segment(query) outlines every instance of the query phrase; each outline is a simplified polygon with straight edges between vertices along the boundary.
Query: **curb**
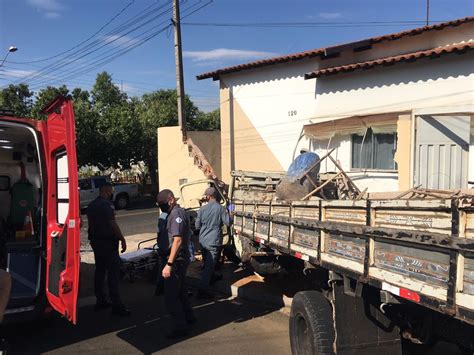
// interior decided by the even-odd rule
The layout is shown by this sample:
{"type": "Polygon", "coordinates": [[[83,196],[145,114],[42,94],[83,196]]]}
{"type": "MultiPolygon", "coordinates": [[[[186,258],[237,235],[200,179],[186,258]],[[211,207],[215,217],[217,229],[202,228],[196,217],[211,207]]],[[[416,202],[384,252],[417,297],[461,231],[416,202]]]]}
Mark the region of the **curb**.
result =
{"type": "MultiPolygon", "coordinates": [[[[238,285],[237,282],[230,285],[224,281],[218,281],[212,286],[212,290],[227,296],[232,296],[263,304],[271,305],[286,308],[291,308],[292,298],[285,295],[279,295],[269,292],[259,290],[249,284],[245,285],[238,285]]],[[[187,280],[188,285],[198,287],[199,279],[188,275],[187,280]]]]}

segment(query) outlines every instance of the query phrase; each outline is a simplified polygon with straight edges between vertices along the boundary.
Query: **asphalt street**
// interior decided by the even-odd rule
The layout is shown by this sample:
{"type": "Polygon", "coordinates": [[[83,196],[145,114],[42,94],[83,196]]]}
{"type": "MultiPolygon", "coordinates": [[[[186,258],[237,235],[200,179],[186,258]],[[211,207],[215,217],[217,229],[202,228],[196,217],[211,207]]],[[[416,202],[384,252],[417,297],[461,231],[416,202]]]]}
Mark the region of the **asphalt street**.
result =
{"type": "MultiPolygon", "coordinates": [[[[155,286],[146,277],[138,278],[133,284],[126,278],[122,280],[121,289],[123,302],[132,310],[132,316],[123,318],[111,315],[109,310],[95,311],[93,307],[95,300],[92,288],[92,277],[94,268],[92,253],[88,252],[87,229],[87,218],[83,214],[82,239],[81,287],[78,312],[78,325],[72,325],[58,315],[53,315],[51,319],[8,327],[8,337],[11,354],[83,354],[114,354],[118,353],[137,354],[161,353],[166,354],[193,354],[197,353],[218,354],[259,354],[263,353],[282,354],[290,354],[288,331],[288,312],[279,306],[252,302],[225,296],[217,296],[215,300],[205,301],[190,297],[198,321],[193,327],[191,334],[184,338],[172,340],[166,338],[166,334],[169,330],[170,319],[164,308],[162,296],[154,296],[155,286]]],[[[158,210],[151,201],[141,201],[131,205],[129,209],[117,211],[116,218],[125,236],[130,242],[130,250],[136,249],[136,240],[154,237],[158,210]]]]}
{"type": "MultiPolygon", "coordinates": [[[[158,219],[159,210],[151,200],[141,200],[130,203],[130,206],[125,209],[116,211],[116,219],[123,233],[126,238],[132,236],[143,235],[144,239],[153,237],[156,233],[157,217],[158,219]]],[[[87,233],[88,224],[86,214],[82,214],[81,243],[81,248],[88,248],[87,233]]]]}
{"type": "Polygon", "coordinates": [[[37,354],[41,353],[54,354],[104,354],[108,353],[147,354],[155,353],[172,354],[194,354],[198,353],[215,354],[260,354],[264,353],[281,354],[289,354],[288,316],[278,309],[232,298],[222,298],[209,302],[200,301],[192,298],[195,314],[198,319],[189,336],[181,339],[168,340],[165,335],[169,329],[170,320],[163,307],[163,298],[152,295],[155,286],[142,280],[133,284],[123,285],[123,299],[132,312],[131,317],[122,318],[110,315],[109,310],[97,311],[93,309],[93,300],[89,299],[81,300],[83,305],[79,310],[78,324],[75,326],[56,316],[46,322],[23,325],[10,329],[9,340],[12,354],[37,354]]]}

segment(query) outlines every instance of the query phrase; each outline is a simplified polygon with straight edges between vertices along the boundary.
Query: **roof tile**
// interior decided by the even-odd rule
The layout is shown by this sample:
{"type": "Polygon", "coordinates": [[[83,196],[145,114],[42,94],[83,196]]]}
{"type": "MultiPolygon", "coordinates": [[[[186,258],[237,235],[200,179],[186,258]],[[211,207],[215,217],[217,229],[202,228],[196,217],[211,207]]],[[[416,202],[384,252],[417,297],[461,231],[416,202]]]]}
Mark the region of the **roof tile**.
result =
{"type": "Polygon", "coordinates": [[[395,56],[381,58],[373,60],[334,67],[325,68],[323,69],[305,74],[305,79],[310,79],[318,77],[331,75],[343,72],[349,72],[360,69],[364,70],[373,68],[377,66],[388,65],[393,65],[400,62],[412,62],[422,58],[430,57],[434,58],[451,53],[463,53],[474,48],[474,42],[468,42],[470,43],[465,43],[442,47],[435,48],[421,51],[413,52],[395,56]]]}
{"type": "Polygon", "coordinates": [[[233,73],[236,72],[276,64],[301,60],[307,58],[319,56],[323,55],[329,51],[336,49],[339,47],[352,45],[356,47],[362,44],[367,45],[388,41],[397,40],[407,36],[418,35],[425,32],[435,30],[440,30],[446,27],[454,27],[469,22],[474,22],[474,17],[466,17],[433,25],[421,27],[400,32],[374,37],[361,41],[352,42],[341,46],[334,46],[314,49],[306,51],[252,62],[224,68],[214,71],[201,74],[197,76],[197,80],[212,78],[216,81],[220,75],[233,73]]]}

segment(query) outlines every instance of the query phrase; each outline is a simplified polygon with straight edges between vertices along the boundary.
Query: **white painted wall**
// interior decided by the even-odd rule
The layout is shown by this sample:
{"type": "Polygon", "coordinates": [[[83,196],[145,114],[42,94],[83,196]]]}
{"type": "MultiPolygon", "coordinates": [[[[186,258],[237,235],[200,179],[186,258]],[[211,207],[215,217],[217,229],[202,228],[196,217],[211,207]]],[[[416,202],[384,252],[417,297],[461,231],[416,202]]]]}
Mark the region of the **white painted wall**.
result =
{"type": "Polygon", "coordinates": [[[322,119],[391,112],[395,112],[434,107],[467,105],[474,103],[474,52],[461,55],[452,55],[433,60],[423,59],[413,63],[402,63],[389,67],[379,67],[374,69],[347,73],[310,80],[315,85],[316,103],[312,105],[314,122],[322,119]]]}
{"type": "MultiPolygon", "coordinates": [[[[415,109],[443,106],[460,106],[474,103],[474,55],[472,54],[453,55],[433,60],[423,60],[413,63],[401,63],[397,65],[304,81],[303,74],[317,68],[317,61],[313,60],[291,64],[274,66],[223,77],[225,84],[233,88],[233,96],[270,149],[283,167],[288,167],[292,160],[295,146],[304,124],[335,118],[382,113],[407,111],[415,109]],[[297,111],[293,117],[288,114],[292,111],[297,111]]],[[[303,140],[299,145],[308,147],[308,142],[303,140]]]]}
{"type": "Polygon", "coordinates": [[[291,164],[293,151],[304,124],[308,123],[314,112],[314,83],[304,80],[304,74],[318,68],[315,60],[300,62],[296,65],[282,65],[264,68],[239,74],[226,76],[222,79],[228,87],[232,87],[232,95],[256,129],[282,166],[286,169],[291,164]]]}
{"type": "MultiPolygon", "coordinates": [[[[474,97],[474,53],[470,52],[462,55],[453,54],[434,59],[422,59],[413,63],[399,63],[393,66],[341,74],[310,80],[304,80],[304,74],[316,70],[320,67],[329,67],[424,49],[464,42],[471,42],[474,37],[474,23],[462,26],[429,32],[419,36],[407,37],[401,40],[384,42],[374,45],[372,50],[355,53],[346,51],[339,58],[321,61],[318,57],[289,63],[268,66],[225,75],[220,78],[225,86],[231,88],[234,101],[238,103],[261,137],[283,167],[287,168],[293,160],[293,153],[304,124],[346,117],[409,111],[416,109],[451,107],[455,108],[473,104],[474,97]]],[[[362,188],[369,185],[369,191],[377,191],[381,187],[383,191],[398,190],[398,182],[394,173],[368,173],[364,179],[357,172],[358,185],[362,188]]],[[[350,164],[350,141],[341,141],[338,154],[338,159],[346,170],[350,164]]],[[[308,139],[302,139],[297,147],[308,147],[310,143],[308,139]]],[[[469,175],[474,181],[474,158],[471,153],[473,172],[469,175]]]]}

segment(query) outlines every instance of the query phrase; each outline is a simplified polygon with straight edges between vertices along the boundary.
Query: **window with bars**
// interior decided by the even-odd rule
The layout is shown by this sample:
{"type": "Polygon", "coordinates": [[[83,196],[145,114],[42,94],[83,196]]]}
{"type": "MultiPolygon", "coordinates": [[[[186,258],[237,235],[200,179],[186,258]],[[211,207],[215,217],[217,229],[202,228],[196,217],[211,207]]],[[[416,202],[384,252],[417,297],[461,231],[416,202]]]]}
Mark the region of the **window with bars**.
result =
{"type": "Polygon", "coordinates": [[[359,169],[390,170],[397,170],[397,165],[394,159],[396,148],[396,133],[374,133],[370,127],[365,135],[352,134],[352,169],[359,169]]]}

